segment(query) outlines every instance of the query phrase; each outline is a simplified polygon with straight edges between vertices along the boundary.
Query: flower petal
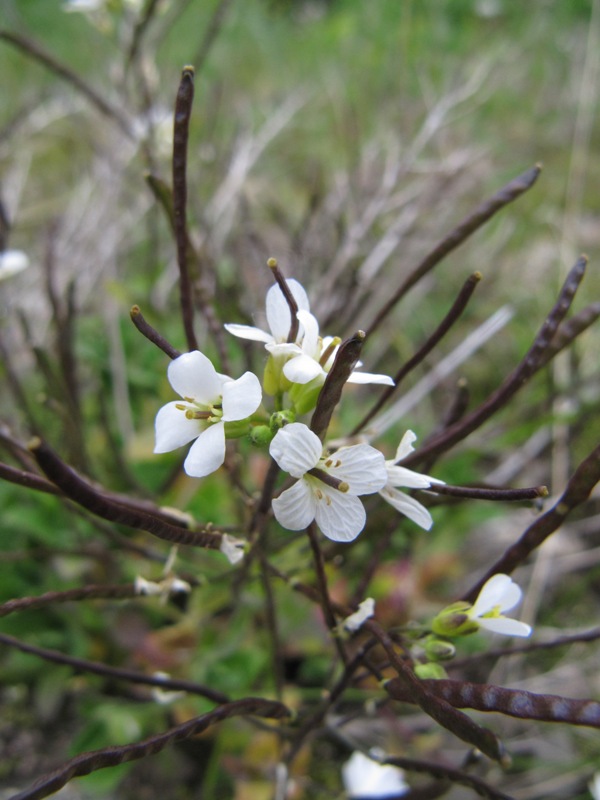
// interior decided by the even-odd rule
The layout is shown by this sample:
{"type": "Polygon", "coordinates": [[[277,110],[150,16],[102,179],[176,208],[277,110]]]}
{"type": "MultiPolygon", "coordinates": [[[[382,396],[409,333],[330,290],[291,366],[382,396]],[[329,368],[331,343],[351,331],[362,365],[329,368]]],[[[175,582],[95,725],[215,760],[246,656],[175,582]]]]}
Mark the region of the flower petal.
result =
{"type": "Polygon", "coordinates": [[[272,500],[272,506],[275,517],[282,526],[290,530],[301,530],[307,527],[313,520],[315,516],[316,499],[306,481],[301,479],[278,497],[272,500]]]}
{"type": "Polygon", "coordinates": [[[211,361],[200,351],[192,351],[184,354],[170,362],[167,372],[169,381],[173,389],[183,398],[190,398],[204,405],[208,405],[216,401],[222,393],[223,376],[218,375],[211,361]]]}
{"type": "Polygon", "coordinates": [[[429,488],[432,484],[444,482],[416,472],[407,468],[399,466],[386,462],[387,471],[389,484],[396,487],[413,488],[429,488]]]}
{"type": "Polygon", "coordinates": [[[389,485],[387,485],[378,493],[398,511],[410,519],[422,528],[426,530],[430,529],[433,523],[431,515],[425,507],[415,499],[389,485]]]}
{"type": "Polygon", "coordinates": [[[222,465],[225,455],[225,434],[223,422],[218,422],[205,429],[192,446],[184,463],[184,469],[187,474],[193,477],[203,477],[215,471],[222,465]]]}
{"type": "Polygon", "coordinates": [[[334,541],[341,542],[349,542],[354,540],[363,529],[366,521],[366,513],[363,505],[358,497],[341,492],[324,484],[317,479],[310,477],[310,483],[313,489],[318,488],[320,496],[317,496],[315,516],[317,524],[325,536],[334,541]]]}
{"type": "Polygon", "coordinates": [[[381,374],[376,374],[353,371],[346,382],[353,384],[379,384],[393,386],[395,385],[393,379],[389,376],[381,374]]]}
{"type": "Polygon", "coordinates": [[[299,355],[286,362],[283,368],[284,375],[290,382],[305,385],[315,378],[321,375],[325,378],[325,372],[317,361],[306,355],[299,355]]]}
{"type": "Polygon", "coordinates": [[[316,466],[322,453],[322,444],[318,437],[305,425],[301,423],[290,423],[278,431],[271,443],[269,450],[271,455],[282,469],[295,477],[301,477],[310,469],[316,466]]]}
{"type": "Polygon", "coordinates": [[[411,430],[407,430],[403,436],[400,442],[395,455],[394,463],[400,462],[416,449],[411,445],[417,438],[416,434],[411,430]]]}
{"type": "Polygon", "coordinates": [[[341,448],[325,460],[324,465],[329,473],[339,479],[349,483],[349,494],[354,495],[372,494],[380,490],[387,483],[387,471],[385,465],[385,460],[382,453],[371,446],[364,444],[341,448]]]}
{"type": "Polygon", "coordinates": [[[26,269],[29,265],[29,258],[24,252],[17,250],[6,250],[0,253],[0,280],[4,280],[17,274],[26,269]]]}
{"type": "Polygon", "coordinates": [[[515,606],[519,602],[521,595],[521,590],[512,580],[509,575],[501,574],[494,574],[483,586],[469,614],[473,618],[477,618],[497,607],[504,611],[515,606]],[[508,593],[510,593],[509,601],[515,601],[509,606],[505,605],[504,598],[508,593]],[[515,590],[509,589],[513,584],[519,596],[515,595],[515,590]]]}
{"type": "Polygon", "coordinates": [[[480,617],[477,621],[479,626],[495,633],[511,636],[527,637],[531,635],[532,629],[529,625],[520,621],[500,616],[502,617],[480,617]]]}
{"type": "MultiPolygon", "coordinates": [[[[289,334],[291,326],[291,315],[289,306],[278,284],[276,284],[268,290],[266,298],[266,312],[267,320],[275,342],[285,342],[289,334]]],[[[287,279],[287,285],[296,301],[299,310],[304,310],[308,311],[310,307],[308,297],[304,289],[300,283],[293,279],[287,279]]]]}
{"type": "Polygon", "coordinates": [[[310,312],[303,310],[298,310],[297,317],[303,328],[302,351],[312,359],[318,360],[320,354],[319,349],[319,325],[317,319],[310,312]]]}
{"type": "Polygon", "coordinates": [[[223,421],[232,421],[245,419],[254,413],[260,405],[262,398],[262,391],[260,382],[256,375],[250,372],[246,372],[241,377],[234,381],[229,380],[223,384],[222,395],[223,421]]]}
{"type": "Polygon", "coordinates": [[[205,423],[196,419],[187,419],[185,411],[178,407],[180,403],[173,401],[162,407],[157,414],[155,421],[155,444],[154,453],[166,453],[183,446],[200,435],[205,423]]]}
{"type": "Polygon", "coordinates": [[[230,323],[223,325],[228,332],[237,337],[249,340],[262,342],[266,344],[272,343],[273,339],[272,335],[256,327],[246,325],[230,323]]]}

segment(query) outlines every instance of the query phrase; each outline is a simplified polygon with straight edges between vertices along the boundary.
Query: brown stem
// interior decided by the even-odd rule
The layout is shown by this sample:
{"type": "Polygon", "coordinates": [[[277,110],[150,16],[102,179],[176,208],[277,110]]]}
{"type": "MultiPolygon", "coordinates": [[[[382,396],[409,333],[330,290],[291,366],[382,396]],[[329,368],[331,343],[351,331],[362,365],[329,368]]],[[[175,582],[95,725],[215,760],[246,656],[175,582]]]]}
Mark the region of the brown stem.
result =
{"type": "Polygon", "coordinates": [[[194,67],[184,67],[177,94],[175,108],[172,169],[173,181],[173,215],[180,280],[180,299],[183,324],[189,351],[198,350],[193,324],[193,295],[188,265],[188,241],[186,211],[187,203],[187,151],[190,119],[194,93],[194,67]]]}
{"type": "Polygon", "coordinates": [[[161,349],[169,358],[174,359],[182,354],[177,350],[148,323],[143,316],[138,305],[133,305],[130,311],[130,317],[136,328],[150,341],[161,349]]]}
{"type": "Polygon", "coordinates": [[[386,388],[375,404],[352,431],[350,436],[356,435],[381,408],[396,391],[402,381],[416,366],[422,362],[461,316],[482,277],[480,272],[475,272],[467,278],[460,292],[449,311],[433,333],[419,349],[400,369],[393,378],[395,384],[386,388]]]}
{"type": "Polygon", "coordinates": [[[438,264],[447,255],[455,249],[495,214],[530,188],[536,181],[541,171],[541,165],[536,165],[510,182],[494,195],[482,203],[430,252],[425,257],[415,268],[386,304],[378,312],[366,334],[370,336],[379,326],[399,301],[415,284],[438,264]]]}

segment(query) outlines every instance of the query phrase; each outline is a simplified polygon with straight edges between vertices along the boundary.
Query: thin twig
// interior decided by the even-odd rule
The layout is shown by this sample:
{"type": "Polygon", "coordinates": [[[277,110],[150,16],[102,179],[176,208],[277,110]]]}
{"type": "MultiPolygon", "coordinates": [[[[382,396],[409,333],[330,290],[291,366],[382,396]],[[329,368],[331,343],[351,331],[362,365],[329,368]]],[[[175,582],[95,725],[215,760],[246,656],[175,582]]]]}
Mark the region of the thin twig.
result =
{"type": "Polygon", "coordinates": [[[488,200],[483,202],[431,251],[425,257],[410,274],[390,299],[379,311],[367,332],[368,336],[378,328],[394,307],[411,288],[446,256],[460,245],[472,234],[500,210],[513,201],[533,186],[541,171],[541,165],[536,165],[510,182],[488,200]]]}
{"type": "Polygon", "coordinates": [[[4,40],[41,64],[75,88],[82,95],[102,114],[118,125],[128,138],[135,139],[128,119],[122,115],[121,111],[107,101],[94,89],[82,79],[80,75],[72,70],[42,48],[39,44],[16,33],[5,30],[0,30],[0,40],[4,40]]]}
{"type": "Polygon", "coordinates": [[[461,316],[482,277],[480,272],[475,272],[467,278],[460,292],[449,311],[433,333],[419,349],[400,369],[393,377],[394,385],[387,387],[373,406],[351,432],[350,436],[356,435],[381,408],[396,391],[403,380],[415,367],[419,365],[440,341],[461,316]]]}
{"type": "Polygon", "coordinates": [[[150,341],[158,347],[171,359],[175,359],[182,354],[177,350],[148,323],[143,316],[138,305],[133,305],[130,311],[130,317],[136,328],[150,341]]]}
{"type": "Polygon", "coordinates": [[[186,211],[187,205],[187,151],[190,119],[194,93],[194,67],[184,67],[182,73],[175,104],[172,170],[173,176],[173,215],[180,280],[180,299],[183,323],[187,344],[190,351],[198,349],[193,323],[193,295],[188,264],[188,241],[186,211]]]}

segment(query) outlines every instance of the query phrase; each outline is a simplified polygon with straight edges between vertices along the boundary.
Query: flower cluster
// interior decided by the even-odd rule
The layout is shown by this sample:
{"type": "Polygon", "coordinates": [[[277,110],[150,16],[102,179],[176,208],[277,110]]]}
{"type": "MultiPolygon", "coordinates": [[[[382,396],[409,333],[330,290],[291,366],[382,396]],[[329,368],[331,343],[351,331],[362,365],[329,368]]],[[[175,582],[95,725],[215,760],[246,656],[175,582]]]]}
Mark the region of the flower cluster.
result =
{"type": "MultiPolygon", "coordinates": [[[[199,351],[186,353],[173,360],[168,369],[169,383],[182,400],[169,402],[158,413],[155,424],[156,438],[155,453],[165,453],[194,441],[184,463],[185,472],[192,477],[205,477],[224,463],[227,439],[248,435],[254,443],[266,446],[279,467],[296,481],[272,501],[273,515],[281,525],[290,530],[302,530],[315,520],[324,535],[336,542],[353,541],[365,527],[366,513],[359,496],[378,493],[396,509],[425,530],[431,527],[432,517],[422,504],[398,489],[423,489],[442,482],[403,467],[399,464],[413,449],[415,434],[408,430],[399,445],[394,459],[386,460],[380,451],[365,442],[329,451],[314,431],[295,418],[314,409],[327,376],[335,360],[341,341],[339,337],[320,337],[318,321],[311,313],[307,294],[299,282],[289,279],[283,286],[276,284],[267,291],[266,314],[269,332],[248,325],[226,324],[225,329],[234,336],[263,343],[268,353],[262,388],[258,376],[248,371],[236,380],[218,373],[209,358],[199,351]],[[270,417],[262,406],[263,393],[274,396],[276,410],[270,417]]],[[[389,376],[355,370],[349,374],[348,383],[394,385],[389,376]]]]}

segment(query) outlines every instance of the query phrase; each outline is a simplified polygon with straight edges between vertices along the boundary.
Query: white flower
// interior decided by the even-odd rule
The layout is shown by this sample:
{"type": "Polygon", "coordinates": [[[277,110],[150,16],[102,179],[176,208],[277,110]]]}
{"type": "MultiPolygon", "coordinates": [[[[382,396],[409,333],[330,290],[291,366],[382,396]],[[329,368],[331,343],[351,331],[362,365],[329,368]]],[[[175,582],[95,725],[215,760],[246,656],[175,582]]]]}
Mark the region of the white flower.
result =
{"type": "MultiPolygon", "coordinates": [[[[167,690],[155,685],[151,689],[151,694],[154,701],[161,705],[167,705],[185,696],[187,692],[181,691],[167,690]]],[[[153,673],[152,677],[164,680],[170,679],[170,675],[168,673],[161,671],[157,671],[153,673]]]]}
{"type": "Polygon", "coordinates": [[[0,253],[0,281],[4,280],[13,276],[26,269],[29,265],[29,261],[28,257],[24,252],[17,250],[6,250],[0,253]]]}
{"type": "Polygon", "coordinates": [[[386,484],[379,494],[398,511],[406,516],[421,527],[427,530],[431,528],[433,521],[429,511],[420,503],[409,495],[399,491],[397,487],[412,488],[428,488],[433,484],[437,483],[441,484],[443,481],[413,471],[397,464],[415,449],[411,446],[417,437],[410,429],[404,435],[399,445],[394,459],[386,460],[387,480],[386,484]]]}
{"type": "Polygon", "coordinates": [[[61,9],[68,12],[81,12],[85,13],[98,11],[103,9],[105,5],[105,0],[66,0],[61,9]]]}
{"type": "Polygon", "coordinates": [[[342,766],[342,777],[348,798],[371,798],[380,800],[405,794],[409,791],[409,786],[404,780],[404,771],[392,765],[381,764],[359,751],[355,751],[347,762],[342,766]]]}
{"type": "MultiPolygon", "coordinates": [[[[341,339],[332,337],[320,338],[318,321],[310,312],[309,300],[305,290],[299,282],[291,278],[286,282],[298,306],[297,318],[299,323],[297,334],[293,343],[287,341],[290,332],[292,319],[289,306],[278,284],[268,290],[266,300],[266,314],[271,334],[256,327],[237,324],[225,324],[226,330],[236,336],[247,339],[263,342],[272,356],[288,358],[282,370],[286,378],[293,383],[306,384],[318,377],[322,383],[333,363],[341,339]]],[[[388,376],[354,371],[348,380],[349,383],[373,383],[393,385],[393,380],[388,376]]]]}
{"type": "MultiPolygon", "coordinates": [[[[297,314],[298,319],[304,332],[301,341],[301,345],[290,344],[279,348],[280,353],[286,353],[291,356],[284,366],[283,371],[285,375],[292,383],[305,384],[317,378],[323,383],[332,366],[341,340],[333,337],[320,338],[318,322],[309,311],[299,310],[297,314]]],[[[360,372],[356,370],[351,373],[347,382],[357,384],[373,384],[394,385],[392,378],[386,375],[360,372]]],[[[272,351],[272,347],[266,347],[272,351]]]]}
{"type": "Polygon", "coordinates": [[[533,629],[527,624],[503,616],[503,612],[514,608],[521,600],[522,592],[519,586],[513,582],[509,575],[502,574],[495,574],[483,586],[473,606],[465,611],[466,615],[481,627],[496,633],[512,636],[528,637],[533,629]]]}
{"type": "Polygon", "coordinates": [[[154,453],[163,453],[173,450],[195,440],[184,463],[184,468],[187,474],[194,477],[203,477],[213,472],[223,463],[225,455],[225,422],[244,420],[254,413],[261,403],[262,394],[259,380],[253,373],[247,372],[236,380],[217,373],[209,359],[198,350],[184,354],[173,360],[168,366],[168,379],[173,389],[183,398],[184,402],[172,401],[159,410],[155,422],[156,442],[154,453]]]}
{"type": "Polygon", "coordinates": [[[220,552],[224,554],[230,563],[230,564],[234,565],[243,560],[245,553],[245,547],[247,543],[245,540],[234,537],[228,534],[223,534],[221,539],[220,552]]]}
{"type": "Polygon", "coordinates": [[[344,619],[341,626],[348,632],[353,633],[360,629],[364,622],[374,615],[375,603],[374,598],[367,598],[358,605],[358,610],[344,619]]]}
{"type": "MultiPolygon", "coordinates": [[[[289,306],[278,284],[274,284],[268,291],[266,297],[266,311],[267,321],[271,332],[269,333],[256,327],[238,324],[225,324],[225,330],[238,337],[250,340],[262,342],[267,346],[274,355],[280,354],[274,345],[281,345],[286,343],[291,327],[292,318],[289,306]]],[[[297,304],[299,310],[309,311],[309,302],[307,294],[301,284],[293,279],[288,279],[286,283],[297,304]]],[[[296,341],[300,340],[303,332],[300,328],[296,341]]]]}
{"type": "Polygon", "coordinates": [[[386,478],[384,456],[376,449],[364,444],[339,449],[332,456],[323,456],[322,444],[317,435],[302,423],[291,423],[278,431],[270,445],[270,453],[281,468],[299,480],[271,503],[276,518],[282,526],[292,530],[303,530],[315,519],[323,534],[334,541],[353,541],[364,527],[366,514],[358,495],[375,493],[384,485],[386,478]]]}

